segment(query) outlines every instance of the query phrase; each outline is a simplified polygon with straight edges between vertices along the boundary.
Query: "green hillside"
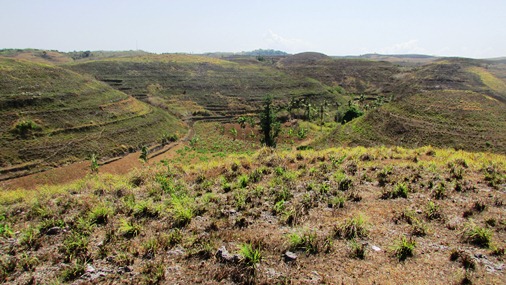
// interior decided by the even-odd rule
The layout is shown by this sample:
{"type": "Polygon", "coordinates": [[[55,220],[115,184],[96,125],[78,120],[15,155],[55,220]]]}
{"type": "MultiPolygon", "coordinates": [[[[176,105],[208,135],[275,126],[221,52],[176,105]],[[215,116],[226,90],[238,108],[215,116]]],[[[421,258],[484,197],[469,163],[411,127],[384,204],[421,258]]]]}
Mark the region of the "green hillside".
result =
{"type": "Polygon", "coordinates": [[[372,111],[368,112],[362,117],[337,128],[326,138],[316,144],[324,148],[330,142],[337,144],[343,143],[354,145],[399,145],[413,147],[425,145],[431,145],[478,151],[487,151],[506,152],[506,82],[494,74],[501,74],[502,70],[495,67],[489,68],[481,61],[461,59],[446,59],[405,72],[398,83],[399,89],[405,91],[395,95],[395,100],[372,111]]]}
{"type": "Polygon", "coordinates": [[[319,100],[326,98],[333,100],[338,96],[331,92],[327,86],[318,81],[301,76],[290,75],[283,71],[276,68],[269,63],[262,62],[255,59],[230,61],[201,56],[176,54],[166,54],[108,59],[75,63],[64,66],[80,73],[92,74],[98,79],[108,83],[113,87],[135,97],[156,105],[173,107],[179,103],[187,101],[193,101],[206,110],[203,115],[226,119],[236,115],[249,113],[257,109],[263,98],[267,95],[272,95],[276,100],[288,102],[292,97],[310,97],[319,100]]]}
{"type": "Polygon", "coordinates": [[[80,75],[59,67],[0,57],[0,116],[2,123],[0,127],[1,146],[0,163],[2,177],[12,171],[32,169],[31,171],[87,158],[93,152],[104,158],[116,155],[136,149],[141,145],[158,142],[164,132],[181,134],[185,132],[181,122],[172,116],[156,108],[152,107],[87,76],[80,75]]]}

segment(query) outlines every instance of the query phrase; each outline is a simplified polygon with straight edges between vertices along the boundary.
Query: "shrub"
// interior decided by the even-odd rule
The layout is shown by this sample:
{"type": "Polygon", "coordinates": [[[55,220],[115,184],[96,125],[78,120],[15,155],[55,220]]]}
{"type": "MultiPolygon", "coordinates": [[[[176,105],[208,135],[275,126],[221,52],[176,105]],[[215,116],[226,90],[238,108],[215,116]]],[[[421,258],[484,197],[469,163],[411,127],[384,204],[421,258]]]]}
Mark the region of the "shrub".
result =
{"type": "Polygon", "coordinates": [[[27,135],[33,131],[39,131],[42,129],[41,128],[38,124],[31,120],[20,120],[22,121],[18,121],[14,126],[13,125],[12,132],[18,134],[22,137],[26,137],[27,135]]]}
{"type": "Polygon", "coordinates": [[[406,236],[402,236],[399,240],[397,240],[392,248],[394,255],[401,261],[405,260],[408,256],[409,257],[413,256],[414,250],[416,246],[416,242],[412,238],[408,239],[407,240],[406,236]]]}

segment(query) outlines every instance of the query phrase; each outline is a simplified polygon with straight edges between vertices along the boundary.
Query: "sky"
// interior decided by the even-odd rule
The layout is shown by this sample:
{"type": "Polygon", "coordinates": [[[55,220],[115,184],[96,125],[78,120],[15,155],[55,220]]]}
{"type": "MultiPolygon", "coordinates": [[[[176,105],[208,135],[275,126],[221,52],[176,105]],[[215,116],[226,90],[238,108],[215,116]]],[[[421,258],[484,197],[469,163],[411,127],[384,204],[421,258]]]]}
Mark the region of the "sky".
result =
{"type": "Polygon", "coordinates": [[[406,0],[353,0],[341,1],[313,0],[309,1],[287,0],[234,0],[146,0],[142,1],[122,0],[0,0],[0,48],[32,48],[65,51],[84,50],[142,50],[159,53],[185,52],[190,53],[251,51],[257,49],[274,49],[292,53],[311,51],[321,52],[330,55],[358,55],[370,53],[391,54],[422,54],[479,58],[506,57],[506,0],[426,0],[422,1],[406,0]]]}

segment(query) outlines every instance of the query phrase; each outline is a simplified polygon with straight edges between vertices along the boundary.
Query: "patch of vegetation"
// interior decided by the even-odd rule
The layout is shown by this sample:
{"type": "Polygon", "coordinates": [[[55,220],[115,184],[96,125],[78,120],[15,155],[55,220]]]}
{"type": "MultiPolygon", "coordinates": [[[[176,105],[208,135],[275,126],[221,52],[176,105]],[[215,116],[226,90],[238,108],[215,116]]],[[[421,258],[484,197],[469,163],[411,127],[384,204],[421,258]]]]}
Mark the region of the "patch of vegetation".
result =
{"type": "Polygon", "coordinates": [[[364,238],[368,236],[369,230],[369,225],[367,221],[367,217],[360,213],[354,216],[347,219],[340,225],[335,228],[334,232],[337,237],[342,237],[346,239],[350,239],[364,238]]]}
{"type": "Polygon", "coordinates": [[[392,250],[394,254],[400,261],[405,261],[408,257],[412,257],[414,253],[414,249],[416,248],[416,243],[414,239],[410,238],[409,239],[405,236],[403,236],[399,239],[398,239],[392,247],[392,250]]]}

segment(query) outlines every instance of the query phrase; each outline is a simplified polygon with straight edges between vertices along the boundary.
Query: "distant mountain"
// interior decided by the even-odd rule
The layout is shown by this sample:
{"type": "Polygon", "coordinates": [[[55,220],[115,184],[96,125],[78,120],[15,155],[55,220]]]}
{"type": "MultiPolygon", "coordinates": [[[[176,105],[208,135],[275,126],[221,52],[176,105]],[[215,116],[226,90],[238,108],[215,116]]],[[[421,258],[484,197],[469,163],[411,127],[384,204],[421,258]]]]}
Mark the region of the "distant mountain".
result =
{"type": "Polygon", "coordinates": [[[267,50],[262,49],[259,49],[255,50],[246,52],[242,52],[240,53],[241,55],[260,56],[282,56],[289,55],[289,54],[283,51],[270,49],[265,49],[267,50]]]}

